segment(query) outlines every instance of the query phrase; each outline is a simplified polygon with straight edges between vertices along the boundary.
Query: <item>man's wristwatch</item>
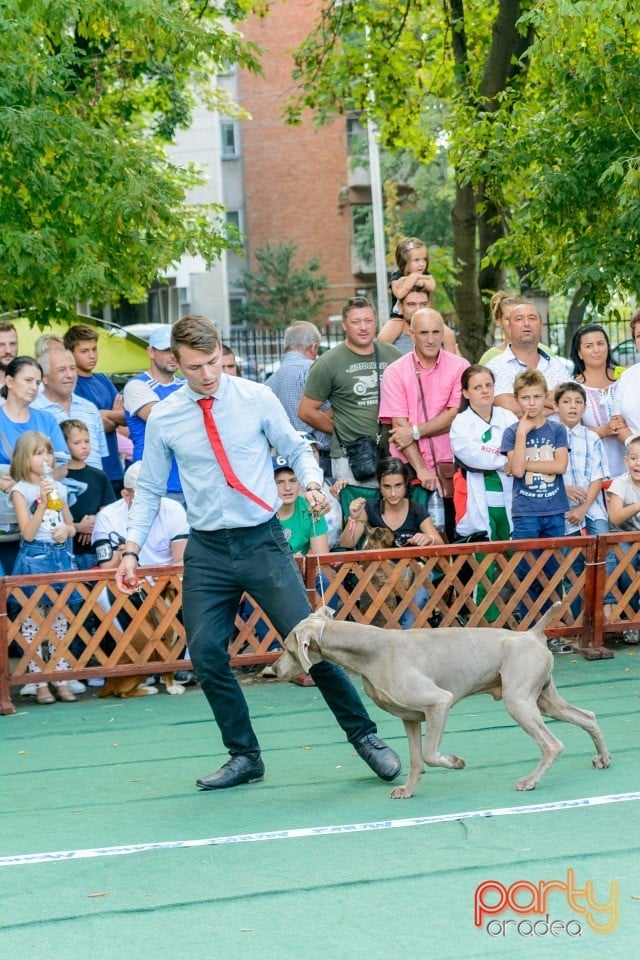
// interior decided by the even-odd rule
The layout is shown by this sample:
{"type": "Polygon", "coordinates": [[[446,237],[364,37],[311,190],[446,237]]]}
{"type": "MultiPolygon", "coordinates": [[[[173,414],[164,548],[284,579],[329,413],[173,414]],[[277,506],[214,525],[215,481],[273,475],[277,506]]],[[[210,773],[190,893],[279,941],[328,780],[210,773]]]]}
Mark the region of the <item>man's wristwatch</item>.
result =
{"type": "Polygon", "coordinates": [[[309,492],[313,491],[322,492],[322,489],[320,485],[315,483],[311,483],[306,486],[306,491],[309,492]]]}
{"type": "Polygon", "coordinates": [[[419,426],[415,423],[412,427],[412,432],[413,438],[415,441],[419,441],[421,437],[419,426]]]}

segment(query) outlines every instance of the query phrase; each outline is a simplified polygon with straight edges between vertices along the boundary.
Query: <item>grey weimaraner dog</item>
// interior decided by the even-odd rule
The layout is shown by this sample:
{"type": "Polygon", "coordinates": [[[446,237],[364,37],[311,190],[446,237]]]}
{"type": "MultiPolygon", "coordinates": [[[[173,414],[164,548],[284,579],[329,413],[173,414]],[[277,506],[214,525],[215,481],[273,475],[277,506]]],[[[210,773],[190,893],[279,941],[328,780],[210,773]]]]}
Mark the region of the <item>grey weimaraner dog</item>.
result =
{"type": "Polygon", "coordinates": [[[411,798],[425,765],[459,769],[465,766],[464,760],[454,755],[443,755],[438,752],[450,708],[455,703],[473,694],[488,693],[503,701],[508,712],[538,744],[542,755],[540,763],[530,774],[516,781],[516,790],[533,790],[564,747],[543,722],[541,715],[577,725],[589,733],[598,752],[592,762],[595,769],[608,768],[611,758],[593,713],[574,707],[559,695],[552,680],[553,656],[547,648],[544,627],[560,608],[559,602],[547,612],[532,630],[519,632],[495,628],[455,628],[390,630],[349,622],[332,621],[333,611],[325,606],[299,623],[285,640],[286,651],[274,666],[280,680],[292,679],[323,658],[362,676],[366,693],[383,709],[402,719],[409,742],[410,770],[406,784],[393,788],[392,798],[411,798]],[[421,723],[426,721],[426,738],[423,752],[421,723]]]}

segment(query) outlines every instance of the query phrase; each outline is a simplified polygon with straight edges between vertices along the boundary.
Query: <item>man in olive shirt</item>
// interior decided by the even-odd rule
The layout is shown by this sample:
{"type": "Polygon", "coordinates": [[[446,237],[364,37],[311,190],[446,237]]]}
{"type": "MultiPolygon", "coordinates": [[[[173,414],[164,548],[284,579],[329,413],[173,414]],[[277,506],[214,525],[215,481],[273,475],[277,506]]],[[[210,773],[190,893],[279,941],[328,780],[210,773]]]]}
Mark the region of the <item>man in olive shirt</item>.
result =
{"type": "MultiPolygon", "coordinates": [[[[379,342],[374,345],[377,328],[377,315],[373,305],[366,297],[353,297],[345,302],[342,312],[342,325],[345,335],[345,341],[321,356],[309,370],[298,412],[300,418],[314,428],[332,435],[331,455],[334,479],[356,483],[342,445],[361,437],[375,437],[378,433],[378,421],[380,398],[380,380],[386,367],[401,356],[400,351],[390,344],[379,342]],[[325,411],[320,409],[328,399],[332,409],[325,411]]],[[[364,484],[370,486],[378,485],[374,477],[364,484]]]]}

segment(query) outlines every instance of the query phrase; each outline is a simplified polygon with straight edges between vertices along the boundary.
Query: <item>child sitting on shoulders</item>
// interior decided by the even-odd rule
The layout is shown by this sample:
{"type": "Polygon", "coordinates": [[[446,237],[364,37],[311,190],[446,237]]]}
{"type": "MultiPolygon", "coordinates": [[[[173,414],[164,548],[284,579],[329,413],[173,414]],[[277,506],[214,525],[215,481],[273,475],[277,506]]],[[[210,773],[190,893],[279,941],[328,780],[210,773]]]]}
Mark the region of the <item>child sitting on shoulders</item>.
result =
{"type": "Polygon", "coordinates": [[[395,301],[391,314],[392,318],[402,318],[402,312],[397,301],[404,298],[409,291],[413,289],[418,281],[422,281],[422,288],[426,290],[430,297],[429,305],[431,305],[431,295],[436,287],[435,281],[428,271],[429,261],[429,256],[426,244],[418,238],[404,237],[396,247],[395,256],[398,269],[391,274],[390,281],[390,287],[395,301]]]}

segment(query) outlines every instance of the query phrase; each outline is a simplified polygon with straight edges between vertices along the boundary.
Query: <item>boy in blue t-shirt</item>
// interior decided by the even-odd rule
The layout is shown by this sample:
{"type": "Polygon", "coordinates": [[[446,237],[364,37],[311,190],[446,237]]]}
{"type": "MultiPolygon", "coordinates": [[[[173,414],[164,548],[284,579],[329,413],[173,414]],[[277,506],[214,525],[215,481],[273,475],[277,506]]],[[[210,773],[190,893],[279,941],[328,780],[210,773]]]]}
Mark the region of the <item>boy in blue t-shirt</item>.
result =
{"type": "MultiPolygon", "coordinates": [[[[502,440],[502,453],[507,455],[506,471],[513,476],[513,539],[538,539],[564,536],[565,516],[570,507],[562,476],[567,470],[569,456],[567,431],[564,425],[546,418],[543,412],[547,396],[547,385],[544,377],[538,370],[529,368],[516,376],[514,383],[514,395],[524,411],[521,420],[505,429],[502,440]]],[[[559,567],[554,557],[545,563],[544,572],[550,580],[559,567]]],[[[535,601],[543,589],[537,580],[528,588],[529,596],[535,601]]],[[[529,564],[522,560],[517,569],[518,580],[522,580],[529,572],[529,564]]],[[[520,607],[521,619],[526,613],[526,607],[521,603],[520,607]]],[[[551,602],[546,601],[540,613],[544,612],[551,602]]]]}

